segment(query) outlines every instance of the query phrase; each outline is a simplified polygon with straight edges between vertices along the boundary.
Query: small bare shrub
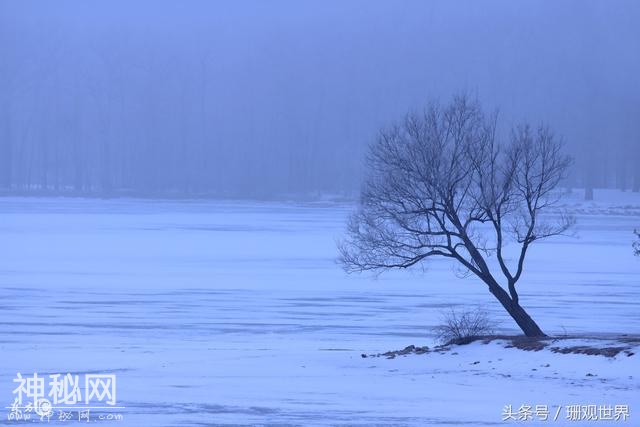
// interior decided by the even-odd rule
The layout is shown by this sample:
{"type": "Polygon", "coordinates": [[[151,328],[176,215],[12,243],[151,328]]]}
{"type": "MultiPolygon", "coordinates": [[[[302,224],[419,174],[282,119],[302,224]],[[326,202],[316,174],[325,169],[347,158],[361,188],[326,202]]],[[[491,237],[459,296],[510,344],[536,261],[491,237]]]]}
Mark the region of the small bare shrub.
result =
{"type": "Polygon", "coordinates": [[[465,343],[470,341],[470,339],[481,336],[494,335],[497,323],[491,319],[488,313],[482,309],[478,309],[467,311],[457,311],[452,308],[443,314],[442,323],[434,328],[438,341],[443,344],[454,343],[465,343]]]}

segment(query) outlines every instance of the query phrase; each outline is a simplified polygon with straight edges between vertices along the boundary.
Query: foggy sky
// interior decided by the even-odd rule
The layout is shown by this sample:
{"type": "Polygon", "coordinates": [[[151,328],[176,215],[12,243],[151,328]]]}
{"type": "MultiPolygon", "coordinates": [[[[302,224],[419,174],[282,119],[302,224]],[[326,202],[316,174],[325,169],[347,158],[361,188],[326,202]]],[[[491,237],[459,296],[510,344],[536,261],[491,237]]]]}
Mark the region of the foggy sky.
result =
{"type": "Polygon", "coordinates": [[[135,190],[140,192],[175,191],[224,195],[261,195],[317,191],[350,192],[358,188],[363,150],[380,129],[434,98],[445,100],[461,90],[475,93],[488,109],[498,108],[504,128],[524,119],[536,124],[543,120],[564,137],[577,161],[571,184],[583,186],[590,175],[596,186],[626,185],[638,171],[640,145],[640,3],[636,1],[57,1],[0,1],[0,187],[27,190],[37,187],[91,191],[135,190]]]}

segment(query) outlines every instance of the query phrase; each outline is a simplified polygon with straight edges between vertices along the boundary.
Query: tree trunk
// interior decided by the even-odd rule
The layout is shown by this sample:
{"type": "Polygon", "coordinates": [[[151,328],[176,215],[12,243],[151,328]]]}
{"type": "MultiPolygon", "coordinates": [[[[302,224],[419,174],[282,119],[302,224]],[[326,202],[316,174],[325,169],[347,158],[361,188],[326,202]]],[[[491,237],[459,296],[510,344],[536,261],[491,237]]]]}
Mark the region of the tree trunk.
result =
{"type": "Polygon", "coordinates": [[[627,159],[622,155],[618,160],[617,164],[615,168],[616,170],[615,175],[616,173],[616,187],[623,192],[627,190],[627,168],[626,170],[627,162],[626,164],[627,159]]]}
{"type": "Polygon", "coordinates": [[[593,191],[595,178],[594,175],[596,172],[596,164],[593,153],[594,149],[593,147],[590,148],[588,156],[586,160],[585,168],[583,172],[584,176],[585,197],[584,195],[585,201],[593,201],[593,191]]]}
{"type": "Polygon", "coordinates": [[[585,201],[592,201],[593,199],[593,187],[589,186],[588,185],[585,189],[585,198],[584,196],[585,201]]]}
{"type": "Polygon", "coordinates": [[[527,337],[545,337],[547,336],[525,310],[518,303],[514,302],[505,290],[496,283],[489,285],[490,292],[494,295],[518,325],[527,337]]]}
{"type": "Polygon", "coordinates": [[[510,308],[505,307],[511,316],[522,330],[527,337],[545,337],[546,335],[536,323],[522,307],[518,304],[512,303],[510,308]]]}

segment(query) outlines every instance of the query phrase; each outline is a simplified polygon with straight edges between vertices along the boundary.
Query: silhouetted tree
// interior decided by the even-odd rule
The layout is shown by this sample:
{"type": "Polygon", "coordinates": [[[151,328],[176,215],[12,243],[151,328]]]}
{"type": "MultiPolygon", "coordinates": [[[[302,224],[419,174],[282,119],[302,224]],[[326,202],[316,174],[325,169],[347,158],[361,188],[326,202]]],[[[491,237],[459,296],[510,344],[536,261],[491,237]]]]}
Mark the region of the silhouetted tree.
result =
{"type": "Polygon", "coordinates": [[[520,304],[516,285],[523,273],[525,257],[531,244],[545,238],[564,233],[575,222],[571,216],[559,215],[553,220],[541,217],[541,213],[558,202],[561,193],[554,191],[564,177],[571,160],[561,152],[561,144],[546,127],[534,129],[525,124],[512,130],[509,143],[502,146],[497,143],[496,132],[497,114],[485,115],[478,102],[459,95],[444,107],[434,103],[421,114],[411,114],[401,123],[381,132],[378,141],[371,146],[367,160],[368,174],[363,185],[359,209],[350,217],[347,240],[340,242],[341,262],[347,272],[380,271],[396,268],[408,268],[434,257],[450,258],[460,264],[466,273],[475,275],[482,280],[527,336],[545,336],[541,329],[520,304]],[[508,242],[518,245],[514,265],[503,252],[508,242]],[[494,253],[499,267],[491,267],[486,259],[494,253]]]}

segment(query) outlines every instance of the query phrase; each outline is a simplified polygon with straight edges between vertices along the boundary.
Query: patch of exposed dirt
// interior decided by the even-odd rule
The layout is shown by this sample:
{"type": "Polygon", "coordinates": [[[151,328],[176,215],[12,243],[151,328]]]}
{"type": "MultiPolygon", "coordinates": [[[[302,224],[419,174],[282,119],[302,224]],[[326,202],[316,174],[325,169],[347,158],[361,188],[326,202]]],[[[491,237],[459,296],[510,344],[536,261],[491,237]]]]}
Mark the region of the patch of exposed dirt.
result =
{"type": "Polygon", "coordinates": [[[612,358],[622,353],[628,357],[635,355],[634,347],[640,345],[640,336],[624,335],[612,337],[584,336],[571,336],[530,338],[525,336],[492,335],[490,336],[474,336],[450,341],[445,344],[430,348],[426,346],[421,347],[412,345],[408,346],[401,350],[391,351],[375,354],[362,354],[361,358],[378,357],[384,357],[390,359],[400,356],[406,356],[412,354],[423,354],[433,352],[445,353],[450,351],[453,346],[465,345],[479,341],[486,345],[494,341],[505,341],[504,348],[514,348],[526,351],[538,351],[548,348],[551,352],[561,354],[579,354],[601,356],[612,358]],[[585,340],[604,341],[617,344],[600,346],[592,345],[573,345],[561,346],[564,340],[567,344],[576,339],[585,340]]]}
{"type": "Polygon", "coordinates": [[[417,347],[413,345],[410,345],[401,350],[393,351],[389,351],[384,353],[372,354],[368,355],[366,354],[361,354],[361,358],[376,357],[385,357],[389,359],[393,359],[397,356],[403,356],[411,354],[423,354],[431,352],[428,346],[421,347],[417,347]]]}
{"type": "Polygon", "coordinates": [[[568,354],[572,354],[601,355],[607,357],[614,357],[625,350],[628,351],[627,355],[633,355],[634,353],[630,351],[629,347],[605,347],[599,348],[587,346],[573,346],[571,347],[551,347],[550,350],[555,353],[568,354]]]}

